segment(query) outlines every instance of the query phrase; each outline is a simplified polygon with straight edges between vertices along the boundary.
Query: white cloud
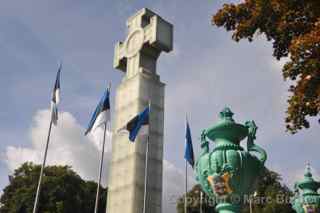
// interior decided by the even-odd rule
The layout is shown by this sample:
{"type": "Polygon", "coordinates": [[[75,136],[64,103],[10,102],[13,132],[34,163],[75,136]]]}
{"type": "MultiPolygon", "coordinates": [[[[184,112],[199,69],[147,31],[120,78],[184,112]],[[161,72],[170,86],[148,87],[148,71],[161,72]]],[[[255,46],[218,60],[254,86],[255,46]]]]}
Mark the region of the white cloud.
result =
{"type": "MultiPolygon", "coordinates": [[[[89,180],[96,180],[101,146],[99,142],[102,138],[102,129],[96,131],[94,135],[88,137],[84,136],[84,129],[70,113],[66,112],[60,112],[59,117],[58,126],[53,128],[48,152],[47,165],[69,165],[83,178],[89,180]]],[[[8,168],[12,171],[18,167],[24,162],[29,161],[39,164],[41,163],[46,140],[50,116],[50,111],[46,110],[39,110],[34,117],[32,127],[30,130],[31,148],[8,146],[6,150],[5,157],[8,168]]],[[[164,212],[175,212],[177,198],[183,194],[185,189],[184,180],[185,176],[183,172],[170,162],[164,160],[163,183],[163,204],[164,212]]],[[[105,156],[105,164],[109,164],[111,146],[109,141],[111,137],[107,137],[105,156]]],[[[106,186],[108,166],[104,166],[104,177],[103,184],[106,186]]],[[[193,178],[189,175],[189,179],[188,183],[190,187],[195,183],[193,178]]]]}
{"type": "MultiPolygon", "coordinates": [[[[99,149],[100,145],[98,141],[101,137],[97,135],[94,139],[91,135],[88,137],[84,136],[84,128],[79,125],[74,117],[69,112],[63,112],[59,114],[58,127],[53,126],[50,141],[47,160],[47,165],[70,165],[81,176],[86,179],[92,180],[96,179],[100,154],[99,149]]],[[[6,150],[6,161],[9,168],[12,171],[18,167],[18,166],[27,161],[31,161],[40,164],[42,161],[48,130],[50,114],[49,110],[41,110],[36,113],[33,122],[32,127],[30,131],[31,147],[27,148],[21,147],[8,146],[6,150]]],[[[105,155],[106,159],[109,155],[106,153],[110,152],[110,146],[107,145],[105,155]]],[[[105,144],[109,144],[109,138],[105,144]]]]}
{"type": "MultiPolygon", "coordinates": [[[[175,213],[176,211],[176,203],[179,197],[185,193],[185,173],[180,169],[179,169],[173,164],[166,160],[164,160],[163,169],[164,167],[163,176],[163,208],[162,212],[171,213],[175,213]]],[[[195,185],[195,181],[193,177],[191,176],[189,171],[188,178],[188,189],[190,190],[193,185],[195,185]]]]}

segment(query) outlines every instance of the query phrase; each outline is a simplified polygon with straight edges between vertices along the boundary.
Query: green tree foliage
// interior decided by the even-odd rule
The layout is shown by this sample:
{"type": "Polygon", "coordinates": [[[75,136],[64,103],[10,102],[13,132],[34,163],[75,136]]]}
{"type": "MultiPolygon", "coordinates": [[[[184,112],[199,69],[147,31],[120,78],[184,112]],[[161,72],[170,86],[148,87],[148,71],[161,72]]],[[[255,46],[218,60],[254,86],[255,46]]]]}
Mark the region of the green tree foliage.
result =
{"type": "Polygon", "coordinates": [[[253,40],[255,35],[264,34],[268,40],[273,42],[273,54],[278,60],[289,55],[290,59],[282,69],[284,80],[291,79],[293,83],[289,90],[293,94],[289,97],[286,122],[288,131],[294,133],[303,128],[308,128],[310,124],[308,120],[308,116],[318,116],[320,109],[320,0],[310,0],[306,1],[298,0],[246,0],[242,3],[236,4],[224,4],[222,8],[213,16],[212,23],[220,27],[222,26],[228,31],[233,31],[232,38],[236,41],[243,39],[253,40]]]}
{"type": "MultiPolygon", "coordinates": [[[[72,213],[76,212],[87,213],[93,213],[97,184],[90,181],[83,181],[69,166],[49,166],[45,168],[39,202],[39,212],[44,213],[72,213]]],[[[31,213],[32,211],[40,170],[41,166],[30,163],[24,163],[22,166],[15,170],[14,175],[9,177],[10,183],[5,189],[0,199],[1,204],[0,211],[2,213],[31,213]]],[[[106,204],[107,189],[102,188],[101,192],[100,201],[99,213],[104,213],[106,204]]]]}
{"type": "MultiPolygon", "coordinates": [[[[244,205],[242,213],[250,213],[250,201],[251,199],[252,209],[254,213],[295,213],[291,206],[290,202],[290,198],[293,195],[289,188],[281,183],[281,179],[280,175],[272,171],[265,169],[260,176],[257,183],[257,188],[255,196],[252,195],[244,199],[244,205]]],[[[200,193],[201,189],[200,185],[196,185],[187,193],[188,207],[188,213],[200,213],[200,193]]],[[[205,195],[202,202],[203,204],[202,213],[215,213],[214,207],[216,202],[205,195]]],[[[184,213],[184,201],[185,195],[184,195],[178,199],[177,204],[177,213],[184,213]]]]}
{"type": "MultiPolygon", "coordinates": [[[[250,196],[252,205],[253,212],[258,213],[295,213],[290,203],[290,199],[293,195],[289,188],[285,185],[281,183],[282,180],[279,174],[276,173],[267,169],[265,169],[260,176],[257,184],[257,188],[255,196],[250,196]]],[[[245,203],[245,207],[242,213],[250,213],[249,202],[249,198],[245,203]]]]}

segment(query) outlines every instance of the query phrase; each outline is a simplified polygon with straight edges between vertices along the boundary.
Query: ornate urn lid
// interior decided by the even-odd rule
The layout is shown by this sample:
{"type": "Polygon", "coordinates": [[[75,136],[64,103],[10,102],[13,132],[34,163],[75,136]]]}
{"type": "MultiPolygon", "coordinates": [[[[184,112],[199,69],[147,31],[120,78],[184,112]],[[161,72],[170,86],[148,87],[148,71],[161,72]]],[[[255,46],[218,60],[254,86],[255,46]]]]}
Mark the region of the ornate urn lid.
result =
{"type": "Polygon", "coordinates": [[[307,166],[304,176],[304,179],[296,183],[296,184],[302,191],[304,195],[309,194],[317,194],[317,191],[320,187],[320,182],[316,181],[313,179],[310,167],[310,165],[307,166]]]}
{"type": "Polygon", "coordinates": [[[234,113],[229,109],[231,108],[225,107],[219,114],[219,119],[217,123],[211,127],[206,130],[206,136],[213,141],[219,139],[223,139],[236,143],[240,143],[241,140],[248,136],[248,129],[249,128],[244,125],[236,123],[233,118],[234,113]]]}

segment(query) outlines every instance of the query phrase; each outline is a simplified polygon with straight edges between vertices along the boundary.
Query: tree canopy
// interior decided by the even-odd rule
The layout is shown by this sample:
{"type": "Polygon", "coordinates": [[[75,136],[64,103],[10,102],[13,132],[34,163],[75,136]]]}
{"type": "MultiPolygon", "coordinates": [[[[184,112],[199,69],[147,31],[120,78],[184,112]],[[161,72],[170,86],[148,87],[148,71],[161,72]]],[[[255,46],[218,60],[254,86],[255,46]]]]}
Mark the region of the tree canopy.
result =
{"type": "MultiPolygon", "coordinates": [[[[265,170],[261,173],[257,183],[256,195],[252,197],[252,206],[253,212],[266,213],[295,213],[290,203],[290,199],[293,195],[290,189],[285,185],[281,183],[282,179],[280,175],[275,172],[268,170],[266,167],[265,170]]],[[[250,209],[247,201],[243,213],[249,213],[250,209]]]]}
{"type": "Polygon", "coordinates": [[[268,41],[273,42],[273,56],[279,59],[289,56],[289,60],[284,66],[282,70],[283,76],[285,80],[292,80],[292,84],[289,89],[291,95],[288,100],[288,105],[286,121],[287,125],[287,130],[294,133],[303,128],[309,128],[310,124],[309,116],[318,116],[320,109],[320,0],[310,0],[306,1],[300,0],[244,0],[244,3],[234,4],[224,4],[222,8],[213,16],[212,23],[217,26],[223,27],[228,31],[233,31],[232,38],[236,41],[243,39],[248,39],[251,43],[256,35],[265,35],[268,41]]]}
{"type": "MultiPolygon", "coordinates": [[[[91,181],[85,181],[68,166],[49,166],[44,169],[44,174],[39,201],[39,212],[46,213],[69,213],[73,212],[92,213],[94,207],[97,184],[91,181]]],[[[4,192],[0,199],[1,204],[0,209],[1,213],[32,213],[35,196],[41,166],[30,163],[24,163],[21,167],[17,168],[12,176],[9,176],[9,185],[5,187],[4,192]]],[[[107,189],[102,188],[101,192],[100,201],[99,213],[104,213],[106,204],[107,189]]]]}
{"type": "MultiPolygon", "coordinates": [[[[256,193],[255,197],[250,196],[252,204],[252,208],[253,212],[262,213],[292,213],[296,212],[292,209],[290,202],[290,198],[293,194],[286,185],[282,184],[280,175],[272,171],[265,169],[260,175],[258,179],[256,193]]],[[[196,185],[187,193],[188,207],[188,213],[200,213],[200,192],[202,190],[200,185],[196,185]]],[[[213,213],[217,212],[214,209],[215,205],[214,200],[210,199],[207,195],[204,195],[202,203],[202,213],[213,213]]],[[[178,199],[177,204],[177,213],[184,213],[184,202],[185,194],[178,199]]],[[[249,203],[247,198],[243,208],[242,213],[250,213],[249,203]]]]}

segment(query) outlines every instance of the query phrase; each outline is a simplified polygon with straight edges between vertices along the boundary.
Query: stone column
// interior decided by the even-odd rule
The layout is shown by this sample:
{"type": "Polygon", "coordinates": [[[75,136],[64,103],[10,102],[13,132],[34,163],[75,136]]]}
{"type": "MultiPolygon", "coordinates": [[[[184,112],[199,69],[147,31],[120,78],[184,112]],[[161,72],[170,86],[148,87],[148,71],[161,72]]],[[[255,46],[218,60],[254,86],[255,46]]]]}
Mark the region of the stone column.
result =
{"type": "Polygon", "coordinates": [[[109,186],[107,208],[107,213],[142,213],[143,210],[146,144],[147,136],[139,136],[134,143],[129,142],[127,134],[117,133],[117,130],[124,126],[127,122],[148,105],[148,101],[151,100],[149,155],[147,178],[147,194],[146,213],[161,213],[162,189],[163,146],[164,118],[164,86],[156,72],[156,63],[159,56],[162,51],[168,52],[172,50],[173,26],[151,11],[144,8],[128,19],[127,23],[128,29],[128,36],[124,42],[119,42],[115,48],[114,67],[126,73],[122,81],[117,90],[116,94],[115,113],[115,122],[113,126],[112,153],[112,157],[109,175],[109,186]]]}

